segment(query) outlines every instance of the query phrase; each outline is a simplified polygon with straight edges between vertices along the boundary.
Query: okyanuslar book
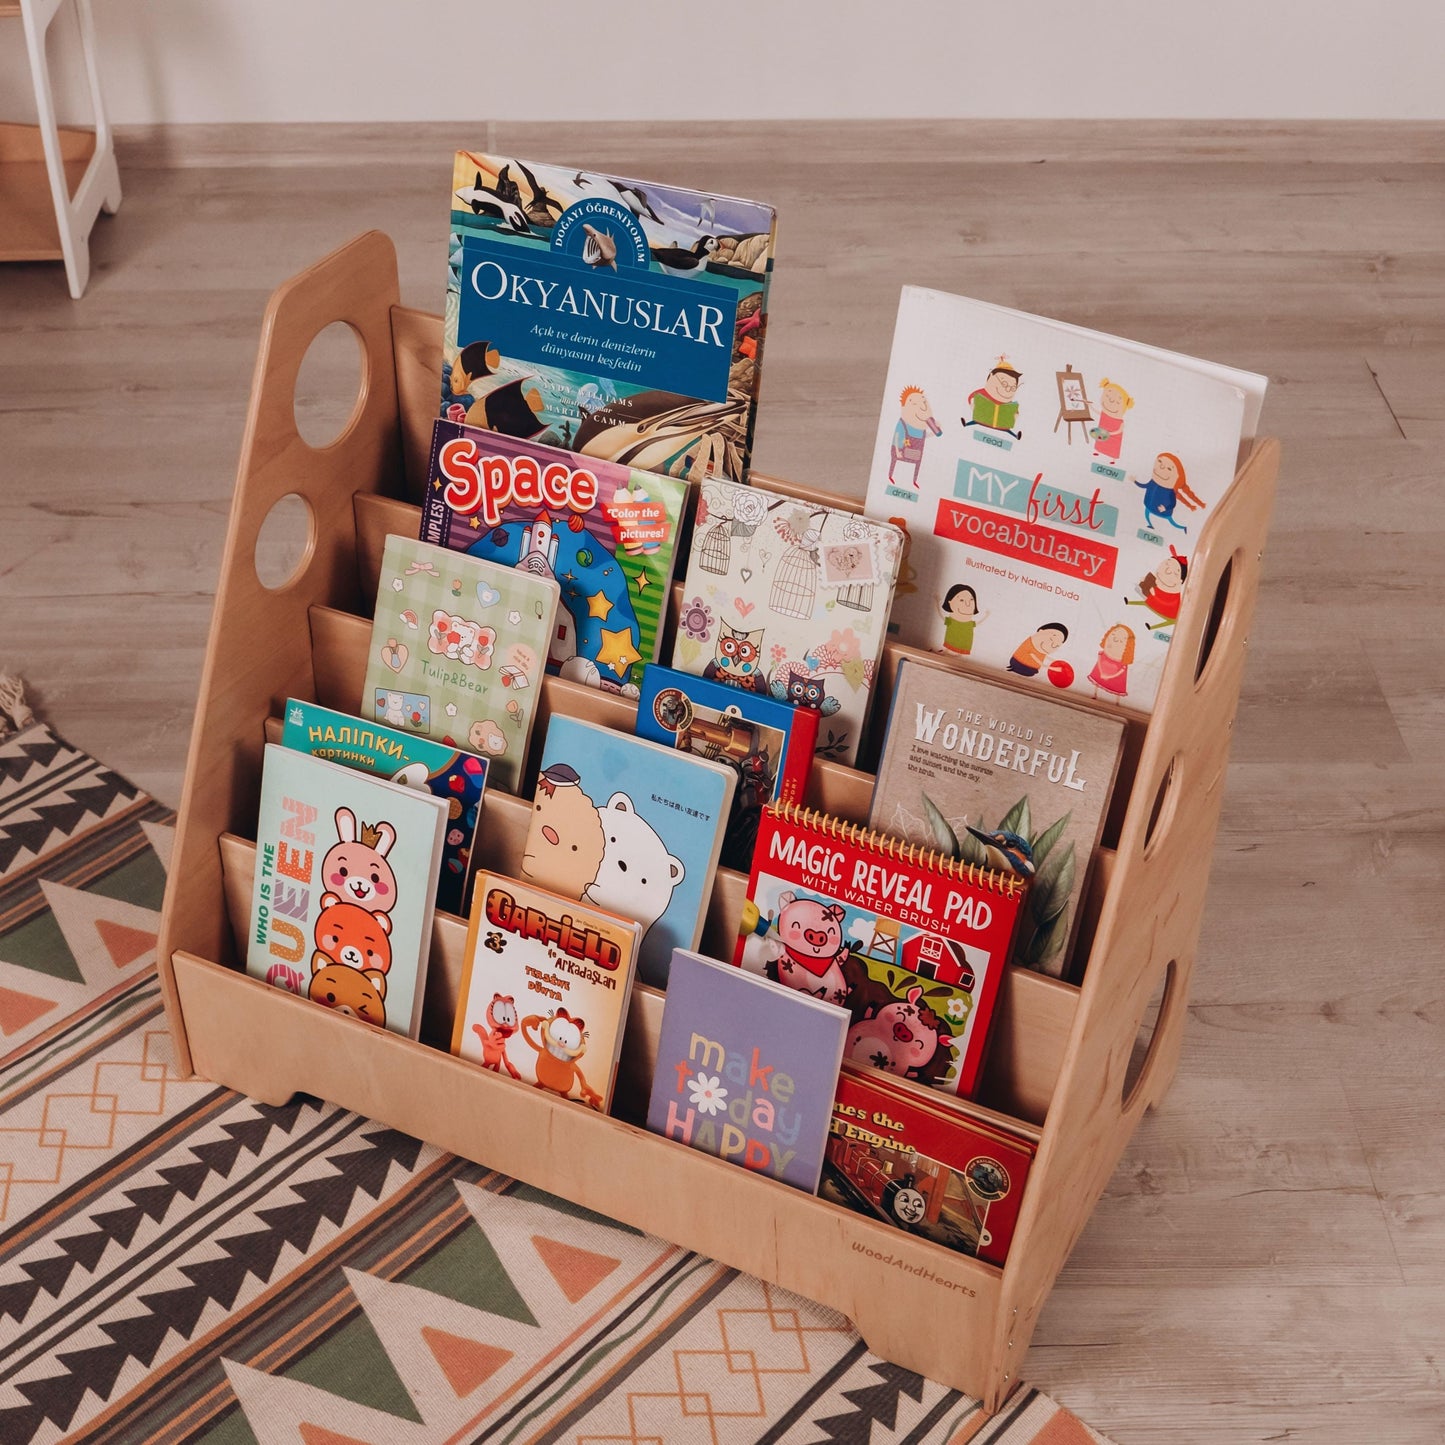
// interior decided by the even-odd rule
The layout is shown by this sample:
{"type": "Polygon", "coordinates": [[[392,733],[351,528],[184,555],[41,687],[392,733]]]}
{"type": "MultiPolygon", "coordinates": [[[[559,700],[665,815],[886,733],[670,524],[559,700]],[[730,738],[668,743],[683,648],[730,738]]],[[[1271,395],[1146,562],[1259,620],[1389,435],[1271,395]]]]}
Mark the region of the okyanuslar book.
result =
{"type": "Polygon", "coordinates": [[[487,759],[383,724],[367,721],[293,698],[286,703],[282,742],[285,747],[426,791],[446,802],[447,826],[436,897],[436,906],[453,914],[463,914],[468,882],[474,867],[477,832],[480,822],[488,768],[487,759]]]}
{"type": "Polygon", "coordinates": [[[1029,682],[1039,690],[1071,692],[1145,712],[1153,708],[1201,529],[1232,485],[1245,428],[1257,419],[1265,378],[944,293],[909,287],[902,292],[867,491],[867,511],[908,528],[908,570],[898,590],[891,624],[903,642],[974,660],[1029,682]]]}
{"type": "Polygon", "coordinates": [[[1000,1266],[1005,1262],[1038,1142],[1037,1131],[977,1106],[949,1100],[897,1078],[845,1063],[837,1086],[819,1196],[934,1242],[1000,1266]]]}
{"type": "Polygon", "coordinates": [[[672,958],[647,1119],[649,1130],[810,1193],[817,1191],[849,1016],[842,1009],[696,953],[678,948],[672,958]]]}
{"type": "Polygon", "coordinates": [[[1058,977],[1067,973],[1087,881],[1104,822],[1123,743],[1124,721],[1063,699],[904,658],[897,671],[887,733],[872,798],[869,823],[877,831],[965,862],[1011,870],[1031,881],[1012,951],[1012,962],[1058,977]]]}
{"type": "Polygon", "coordinates": [[[419,1033],[436,889],[447,821],[447,805],[431,793],[377,778],[270,743],[264,752],[247,966],[249,974],[349,1016],[414,1039],[419,1033]]]}
{"type": "Polygon", "coordinates": [[[448,287],[445,310],[441,416],[649,471],[673,476],[747,478],[759,384],[776,214],[765,204],[592,172],[464,151],[456,154],[451,192],[448,287]]]}
{"type": "Polygon", "coordinates": [[[590,905],[570,900],[495,873],[482,872],[476,881],[451,1052],[496,1072],[608,1114],[628,1010],[641,925],[590,905]]]}
{"type": "Polygon", "coordinates": [[[746,872],[750,865],[762,808],[769,802],[802,802],[813,759],[819,713],[672,669],[653,665],[644,670],[636,724],[637,736],[730,766],[736,771],[738,781],[720,860],[723,866],[746,872]]]}
{"type": "Polygon", "coordinates": [[[676,557],[678,533],[688,489],[686,482],[440,419],[435,423],[421,534],[424,541],[557,581],[561,592],[556,624],[547,655],[547,670],[589,686],[635,695],[644,664],[656,661],[676,557]]]}
{"type": "Polygon", "coordinates": [[[748,693],[768,695],[819,714],[817,755],[847,764],[854,762],[883,645],[904,540],[899,528],[842,510],[728,482],[709,482],[700,491],[671,665],[748,693]]]}
{"type": "Polygon", "coordinates": [[[694,948],[699,941],[736,782],[732,768],[565,715],[554,714],[549,721],[520,870],[523,880],[572,900],[589,902],[642,924],[638,974],[644,983],[666,988],[668,963],[675,947],[694,948]]]}
{"type": "Polygon", "coordinates": [[[1025,888],[1018,876],[943,857],[811,810],[770,805],[763,813],[734,963],[848,1010],[846,1057],[955,1095],[968,1096],[976,1086],[990,1021],[1025,888]]]}
{"type": "Polygon", "coordinates": [[[391,534],[385,542],[362,700],[361,714],[402,730],[430,737],[450,747],[464,746],[490,760],[490,783],[512,793],[518,791],[555,621],[559,592],[555,580],[391,534]]]}

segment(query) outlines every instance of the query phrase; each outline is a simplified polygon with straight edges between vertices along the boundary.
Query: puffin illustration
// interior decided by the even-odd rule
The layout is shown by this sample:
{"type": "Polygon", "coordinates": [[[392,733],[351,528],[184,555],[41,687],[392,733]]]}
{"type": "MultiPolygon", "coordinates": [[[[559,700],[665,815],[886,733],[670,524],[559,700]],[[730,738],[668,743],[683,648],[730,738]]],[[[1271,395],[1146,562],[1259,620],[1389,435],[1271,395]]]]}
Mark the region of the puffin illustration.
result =
{"type": "Polygon", "coordinates": [[[708,255],[717,249],[717,239],[710,235],[702,236],[689,250],[677,245],[652,249],[652,257],[663,265],[671,269],[687,271],[694,269],[702,263],[708,255]]]}

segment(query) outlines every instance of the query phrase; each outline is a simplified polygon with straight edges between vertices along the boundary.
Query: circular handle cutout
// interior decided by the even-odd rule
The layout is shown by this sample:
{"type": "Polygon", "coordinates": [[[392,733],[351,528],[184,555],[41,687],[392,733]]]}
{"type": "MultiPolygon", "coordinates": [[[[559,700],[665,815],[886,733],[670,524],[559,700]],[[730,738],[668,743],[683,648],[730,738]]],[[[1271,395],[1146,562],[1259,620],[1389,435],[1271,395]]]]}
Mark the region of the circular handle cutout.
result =
{"type": "Polygon", "coordinates": [[[323,328],[312,340],[299,366],[293,398],[293,415],[298,434],[306,444],[317,450],[332,446],[346,434],[361,408],[366,378],[366,358],[361,336],[348,322],[336,321],[323,328]]]}
{"type": "Polygon", "coordinates": [[[302,574],[314,551],[316,537],[315,518],[309,503],[299,494],[287,493],[275,502],[264,518],[256,538],[254,564],[258,580],[269,590],[276,591],[290,585],[302,574]]]}

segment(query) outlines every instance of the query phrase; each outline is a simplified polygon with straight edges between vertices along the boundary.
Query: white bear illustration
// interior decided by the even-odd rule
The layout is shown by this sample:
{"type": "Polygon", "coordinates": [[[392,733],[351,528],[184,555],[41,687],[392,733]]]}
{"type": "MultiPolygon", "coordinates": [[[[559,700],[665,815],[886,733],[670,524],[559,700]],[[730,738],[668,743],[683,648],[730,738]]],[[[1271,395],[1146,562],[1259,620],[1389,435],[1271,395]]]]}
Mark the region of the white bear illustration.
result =
{"type": "Polygon", "coordinates": [[[405,725],[405,718],[403,693],[394,691],[387,691],[385,695],[385,705],[383,719],[388,725],[399,728],[405,725]]]}
{"type": "Polygon", "coordinates": [[[685,877],[684,863],[669,853],[665,843],[650,825],[636,813],[630,796],[621,791],[613,793],[600,813],[605,838],[603,858],[594,882],[584,890],[584,897],[643,925],[643,936],[666,911],[675,888],[685,877]]]}

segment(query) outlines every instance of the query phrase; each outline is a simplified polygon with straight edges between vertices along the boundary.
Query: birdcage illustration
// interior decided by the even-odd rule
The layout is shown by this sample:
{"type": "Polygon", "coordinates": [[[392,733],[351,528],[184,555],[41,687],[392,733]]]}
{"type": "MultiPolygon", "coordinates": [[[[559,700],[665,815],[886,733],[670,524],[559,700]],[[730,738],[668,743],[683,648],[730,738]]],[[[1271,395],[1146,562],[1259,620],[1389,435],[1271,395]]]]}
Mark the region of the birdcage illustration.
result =
{"type": "Polygon", "coordinates": [[[783,556],[776,571],[770,595],[770,607],[777,614],[804,620],[812,618],[816,595],[818,572],[817,556],[815,551],[794,544],[783,556]]]}
{"type": "Polygon", "coordinates": [[[702,570],[718,575],[726,575],[730,569],[731,561],[732,519],[722,519],[705,533],[697,562],[702,570]]]}
{"type": "Polygon", "coordinates": [[[848,584],[838,588],[836,596],[839,605],[862,612],[872,611],[874,597],[874,584],[870,582],[848,584]]]}

